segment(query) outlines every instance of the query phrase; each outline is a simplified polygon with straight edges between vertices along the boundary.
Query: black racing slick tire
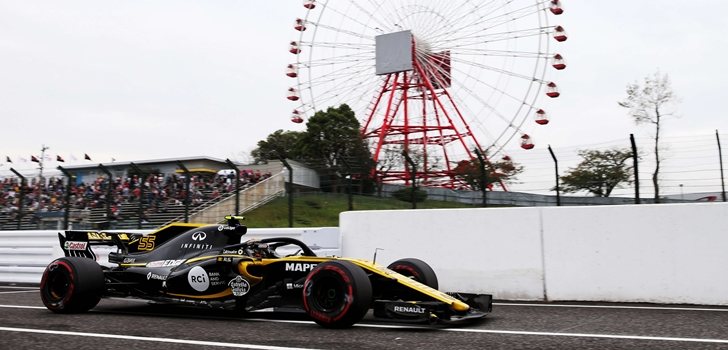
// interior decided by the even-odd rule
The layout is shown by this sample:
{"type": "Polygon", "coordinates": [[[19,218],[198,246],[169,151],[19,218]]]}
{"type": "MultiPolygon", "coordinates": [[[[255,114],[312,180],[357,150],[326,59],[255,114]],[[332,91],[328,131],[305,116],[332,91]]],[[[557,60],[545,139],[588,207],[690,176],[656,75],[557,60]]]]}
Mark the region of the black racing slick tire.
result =
{"type": "Polygon", "coordinates": [[[433,269],[426,263],[420,259],[412,258],[407,258],[398,260],[390,264],[388,268],[398,273],[411,278],[434,289],[438,289],[439,286],[437,277],[433,269]]]}
{"type": "Polygon", "coordinates": [[[104,276],[100,265],[93,260],[87,258],[73,257],[64,257],[55,260],[48,265],[43,274],[40,285],[41,298],[45,306],[50,310],[56,313],[77,313],[86,312],[97,305],[104,290],[104,276]]]}
{"type": "Polygon", "coordinates": [[[371,306],[372,298],[372,288],[371,283],[365,271],[353,263],[346,261],[328,261],[317,265],[309,274],[305,281],[303,291],[303,302],[305,311],[319,325],[329,328],[342,328],[349,327],[363,318],[371,306]]]}

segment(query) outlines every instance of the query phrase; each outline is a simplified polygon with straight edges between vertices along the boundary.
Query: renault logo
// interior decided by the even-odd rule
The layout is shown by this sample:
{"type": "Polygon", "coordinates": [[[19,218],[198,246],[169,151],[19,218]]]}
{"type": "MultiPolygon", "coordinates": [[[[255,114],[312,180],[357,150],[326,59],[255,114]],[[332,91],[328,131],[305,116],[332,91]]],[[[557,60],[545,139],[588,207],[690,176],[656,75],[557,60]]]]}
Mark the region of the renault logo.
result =
{"type": "Polygon", "coordinates": [[[206,234],[203,232],[200,231],[193,233],[192,236],[191,236],[193,240],[197,241],[201,241],[206,239],[206,234]]]}

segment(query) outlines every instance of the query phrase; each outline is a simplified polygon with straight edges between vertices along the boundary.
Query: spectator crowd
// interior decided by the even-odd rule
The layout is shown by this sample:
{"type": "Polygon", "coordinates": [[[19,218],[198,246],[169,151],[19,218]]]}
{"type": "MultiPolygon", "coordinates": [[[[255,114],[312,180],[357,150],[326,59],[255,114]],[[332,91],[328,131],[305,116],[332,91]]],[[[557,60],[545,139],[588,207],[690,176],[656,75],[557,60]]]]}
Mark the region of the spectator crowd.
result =
{"type": "MultiPolygon", "coordinates": [[[[132,175],[126,178],[116,177],[111,180],[111,213],[114,218],[121,219],[121,205],[127,203],[137,203],[141,200],[147,210],[153,212],[166,211],[169,206],[183,204],[187,197],[185,176],[173,175],[152,174],[147,176],[132,175]]],[[[30,179],[23,194],[23,212],[55,212],[64,210],[67,182],[66,178],[53,176],[42,180],[38,178],[30,179]]],[[[190,177],[189,194],[190,205],[195,206],[235,191],[235,173],[223,175],[194,175],[190,177]]],[[[100,176],[92,182],[72,185],[69,203],[75,209],[106,208],[109,180],[104,176],[100,176]]],[[[11,219],[17,215],[21,197],[21,179],[14,177],[7,177],[0,180],[0,214],[10,215],[11,219]]],[[[270,173],[262,174],[258,171],[240,170],[241,189],[247,187],[269,177],[270,173]]]]}

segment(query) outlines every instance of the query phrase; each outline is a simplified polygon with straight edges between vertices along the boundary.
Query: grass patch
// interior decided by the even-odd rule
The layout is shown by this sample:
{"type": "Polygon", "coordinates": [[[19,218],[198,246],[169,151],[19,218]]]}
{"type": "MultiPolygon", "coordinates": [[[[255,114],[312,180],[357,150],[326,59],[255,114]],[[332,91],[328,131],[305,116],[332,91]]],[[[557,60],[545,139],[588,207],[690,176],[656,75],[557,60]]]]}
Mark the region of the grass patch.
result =
{"type": "MultiPolygon", "coordinates": [[[[348,199],[347,194],[319,193],[313,194],[299,194],[294,197],[293,214],[293,221],[294,227],[337,227],[339,223],[339,214],[348,210],[348,199]]],[[[281,197],[261,207],[244,214],[246,218],[245,223],[249,228],[261,228],[288,227],[288,201],[287,197],[281,197]]],[[[353,200],[353,210],[384,210],[411,209],[411,203],[402,201],[392,198],[384,198],[354,195],[353,200]]],[[[473,208],[477,206],[454,202],[427,200],[416,204],[418,209],[457,208],[473,208]]]]}

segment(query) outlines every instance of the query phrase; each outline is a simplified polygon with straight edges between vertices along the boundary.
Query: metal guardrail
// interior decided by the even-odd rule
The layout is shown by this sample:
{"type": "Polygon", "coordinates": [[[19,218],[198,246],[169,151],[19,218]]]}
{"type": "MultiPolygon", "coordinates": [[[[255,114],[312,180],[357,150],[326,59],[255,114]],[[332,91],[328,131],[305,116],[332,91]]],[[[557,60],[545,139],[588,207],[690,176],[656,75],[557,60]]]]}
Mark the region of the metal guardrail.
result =
{"type": "Polygon", "coordinates": [[[39,282],[39,279],[46,265],[51,261],[50,257],[54,255],[54,244],[60,250],[57,231],[5,231],[0,234],[0,281],[24,283],[34,283],[39,282]]]}

